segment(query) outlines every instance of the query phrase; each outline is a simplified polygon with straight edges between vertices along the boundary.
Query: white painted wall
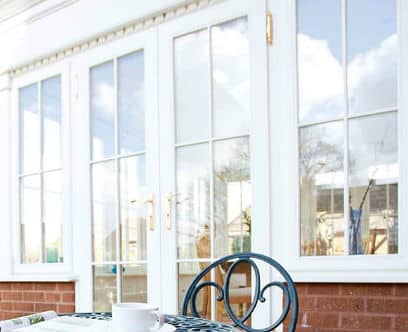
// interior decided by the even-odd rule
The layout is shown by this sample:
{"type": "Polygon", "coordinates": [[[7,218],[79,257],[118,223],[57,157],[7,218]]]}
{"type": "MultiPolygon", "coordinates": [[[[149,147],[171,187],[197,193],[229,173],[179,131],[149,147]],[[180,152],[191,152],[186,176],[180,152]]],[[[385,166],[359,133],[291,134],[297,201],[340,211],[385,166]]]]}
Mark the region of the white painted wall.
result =
{"type": "Polygon", "coordinates": [[[146,1],[124,0],[49,0],[35,7],[26,12],[22,13],[10,20],[0,23],[0,74],[10,67],[14,67],[71,45],[130,22],[157,12],[187,2],[183,0],[150,0],[146,1]]]}

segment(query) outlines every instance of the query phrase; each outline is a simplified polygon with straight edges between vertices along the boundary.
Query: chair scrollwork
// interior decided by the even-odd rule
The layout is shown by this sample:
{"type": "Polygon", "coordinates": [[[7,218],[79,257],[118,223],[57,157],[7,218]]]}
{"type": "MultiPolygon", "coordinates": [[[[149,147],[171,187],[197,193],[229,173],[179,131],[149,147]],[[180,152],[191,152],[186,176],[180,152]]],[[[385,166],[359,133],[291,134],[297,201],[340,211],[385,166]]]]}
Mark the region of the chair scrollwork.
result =
{"type": "Polygon", "coordinates": [[[223,302],[226,313],[232,321],[236,327],[239,327],[249,332],[266,332],[271,331],[283,323],[286,318],[290,315],[288,331],[295,331],[298,312],[298,299],[295,285],[288,272],[275,260],[270,257],[261,254],[253,253],[238,253],[220,258],[209,265],[198,274],[190,285],[185,294],[182,306],[182,314],[187,315],[190,307],[191,314],[196,317],[200,317],[196,304],[198,294],[204,287],[214,287],[217,294],[216,301],[223,302]],[[252,283],[252,302],[240,319],[234,312],[230,300],[231,277],[238,264],[249,264],[253,272],[254,279],[252,283]],[[249,319],[259,303],[264,303],[266,300],[265,296],[267,291],[274,287],[279,288],[282,292],[284,302],[281,314],[270,326],[260,329],[256,329],[244,323],[249,319]],[[277,271],[282,277],[284,281],[272,281],[261,287],[261,278],[259,269],[256,260],[266,263],[277,271]],[[227,262],[230,262],[223,281],[223,286],[213,281],[201,281],[214,269],[218,268],[227,262]]]}

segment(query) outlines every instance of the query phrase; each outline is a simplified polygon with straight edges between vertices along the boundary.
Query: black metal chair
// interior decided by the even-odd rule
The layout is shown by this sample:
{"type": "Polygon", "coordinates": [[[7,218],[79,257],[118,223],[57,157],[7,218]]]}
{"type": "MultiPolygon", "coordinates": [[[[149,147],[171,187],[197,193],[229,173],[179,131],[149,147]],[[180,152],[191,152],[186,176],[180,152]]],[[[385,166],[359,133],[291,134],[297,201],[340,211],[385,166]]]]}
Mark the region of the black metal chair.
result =
{"type": "Polygon", "coordinates": [[[214,287],[219,292],[216,301],[223,301],[226,313],[233,322],[235,327],[239,327],[249,332],[267,332],[273,330],[283,323],[290,313],[290,317],[288,329],[289,332],[295,331],[298,313],[298,299],[295,285],[287,271],[275,260],[267,256],[255,253],[238,253],[221,258],[209,265],[197,275],[185,293],[182,306],[182,314],[187,316],[189,307],[193,316],[200,317],[197,308],[196,302],[199,291],[205,287],[214,287]],[[230,298],[230,286],[232,274],[237,265],[242,263],[250,264],[254,274],[253,286],[253,296],[251,304],[241,318],[238,318],[231,307],[230,298]],[[277,287],[281,289],[284,297],[284,303],[280,317],[268,327],[261,329],[256,329],[244,324],[251,316],[259,302],[264,303],[266,300],[264,296],[267,289],[272,287],[277,287]],[[284,281],[272,281],[261,287],[261,281],[259,269],[254,259],[264,262],[273,267],[283,277],[284,281]],[[213,281],[206,281],[205,276],[209,274],[213,269],[219,269],[221,265],[227,262],[232,262],[225,274],[224,279],[224,284],[220,285],[213,281]]]}

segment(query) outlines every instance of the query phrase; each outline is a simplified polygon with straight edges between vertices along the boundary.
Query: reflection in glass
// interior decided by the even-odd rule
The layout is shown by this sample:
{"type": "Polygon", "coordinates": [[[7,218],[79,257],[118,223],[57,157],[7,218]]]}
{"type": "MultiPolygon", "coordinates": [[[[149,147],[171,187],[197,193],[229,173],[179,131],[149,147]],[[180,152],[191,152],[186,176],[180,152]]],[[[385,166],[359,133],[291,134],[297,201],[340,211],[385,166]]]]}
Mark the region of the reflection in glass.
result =
{"type": "Polygon", "coordinates": [[[350,238],[350,254],[390,254],[398,252],[398,182],[399,174],[397,137],[398,133],[397,124],[397,113],[387,113],[389,114],[376,115],[350,120],[349,135],[349,152],[350,166],[349,170],[350,204],[350,237],[354,234],[354,238],[350,238]]]}
{"type": "Polygon", "coordinates": [[[175,96],[176,130],[176,139],[177,143],[196,141],[208,138],[210,134],[209,113],[209,51],[208,30],[203,30],[176,38],[174,42],[175,74],[175,96]]]}
{"type": "MultiPolygon", "coordinates": [[[[252,303],[251,296],[251,266],[247,263],[240,263],[235,267],[230,279],[229,292],[229,299],[233,313],[240,318],[244,315],[252,303]]],[[[188,287],[196,275],[206,268],[211,262],[188,262],[184,263],[178,263],[178,288],[179,292],[178,297],[179,311],[181,311],[182,300],[188,287]]],[[[211,319],[211,287],[205,287],[198,292],[196,303],[198,311],[201,317],[211,319]]],[[[232,324],[233,323],[226,313],[224,302],[215,301],[215,320],[232,324]]],[[[220,265],[214,271],[213,279],[218,285],[223,286],[225,279],[225,274],[232,263],[228,262],[220,265]]],[[[211,280],[211,274],[207,273],[201,280],[201,282],[207,282],[211,280]]],[[[187,311],[190,312],[190,306],[187,311]]],[[[250,321],[246,323],[250,325],[250,321]]],[[[218,290],[216,294],[218,297],[218,290]]]]}
{"type": "Polygon", "coordinates": [[[57,76],[41,82],[41,99],[43,138],[43,169],[47,170],[61,167],[61,76],[57,76]]]}
{"type": "Polygon", "coordinates": [[[111,61],[94,67],[90,69],[91,91],[91,110],[92,132],[92,159],[95,160],[103,159],[112,156],[115,152],[115,133],[114,122],[115,116],[114,81],[113,62],[111,61]]]}
{"type": "Polygon", "coordinates": [[[134,152],[144,150],[145,146],[144,109],[144,54],[142,50],[134,53],[118,58],[117,67],[118,65],[118,100],[119,122],[119,135],[120,153],[125,154],[134,152]]]}
{"type": "Polygon", "coordinates": [[[145,197],[145,156],[142,155],[133,157],[120,159],[120,192],[121,214],[121,250],[122,260],[127,261],[142,260],[146,259],[146,207],[143,201],[145,197]],[[134,199],[137,202],[131,203],[134,199]]]}
{"type": "Polygon", "coordinates": [[[38,103],[38,91],[37,83],[29,86],[19,89],[19,103],[20,125],[20,140],[22,145],[20,149],[20,173],[27,173],[34,172],[40,170],[40,127],[38,103]]]}
{"type": "Polygon", "coordinates": [[[373,0],[353,0],[347,2],[347,7],[348,77],[349,109],[351,113],[358,113],[386,108],[396,108],[397,102],[397,83],[398,49],[396,10],[396,0],[376,0],[373,4],[373,0]]]}
{"type": "Polygon", "coordinates": [[[94,312],[110,312],[112,309],[112,304],[117,302],[117,284],[116,279],[117,269],[116,265],[110,265],[97,265],[93,267],[94,291],[94,312]]]}
{"type": "Polygon", "coordinates": [[[220,257],[237,252],[250,251],[251,247],[251,240],[250,236],[251,228],[251,207],[252,203],[251,196],[250,165],[250,156],[249,137],[218,141],[214,143],[214,211],[215,233],[215,256],[220,257]]]}
{"type": "Polygon", "coordinates": [[[43,174],[43,221],[45,225],[45,240],[44,238],[45,246],[44,261],[48,263],[63,262],[62,253],[62,175],[62,171],[54,171],[43,174]]]}
{"type": "Polygon", "coordinates": [[[344,212],[343,190],[344,186],[343,157],[343,122],[333,122],[325,124],[302,128],[300,129],[299,142],[300,181],[301,231],[301,255],[340,255],[344,253],[344,212]]]}
{"type": "Polygon", "coordinates": [[[116,176],[115,161],[109,161],[92,165],[92,200],[93,222],[93,258],[95,262],[110,261],[116,260],[116,207],[116,176]]]}
{"type": "MultiPolygon", "coordinates": [[[[182,302],[186,291],[197,274],[207,267],[211,262],[189,262],[187,263],[178,263],[178,308],[180,313],[182,310],[182,302]]],[[[211,319],[211,287],[204,287],[198,294],[196,302],[197,306],[197,310],[203,318],[211,319]]],[[[206,281],[210,281],[211,277],[210,272],[202,279],[206,281]]],[[[189,306],[188,310],[189,314],[191,312],[189,306]]]]}
{"type": "Polygon", "coordinates": [[[33,176],[22,177],[20,185],[20,192],[21,208],[20,212],[21,224],[21,259],[22,263],[40,263],[42,252],[41,233],[42,229],[41,224],[41,204],[40,181],[40,175],[35,175],[33,176]]]}
{"type": "Polygon", "coordinates": [[[122,302],[138,302],[147,303],[147,268],[146,264],[135,264],[131,265],[123,265],[122,270],[122,302]]]}
{"type": "MultiPolygon", "coordinates": [[[[201,252],[197,252],[197,238],[199,234],[209,228],[210,223],[209,194],[209,169],[210,161],[209,148],[208,144],[201,144],[178,148],[176,149],[176,166],[177,170],[176,179],[176,190],[177,194],[175,198],[176,202],[177,238],[178,254],[178,258],[205,258],[198,256],[201,252]]],[[[206,250],[201,254],[208,257],[209,250],[206,250]]]]}
{"type": "Polygon", "coordinates": [[[343,98],[344,92],[343,85],[342,54],[342,28],[341,19],[342,15],[341,0],[297,0],[297,7],[298,28],[297,37],[298,57],[299,121],[304,122],[318,121],[335,118],[344,115],[343,98]]]}
{"type": "Polygon", "coordinates": [[[212,47],[212,64],[213,110],[213,118],[214,132],[216,137],[224,137],[232,135],[236,135],[249,132],[250,119],[249,102],[250,85],[249,68],[249,52],[248,29],[247,17],[237,19],[233,21],[217,25],[211,28],[212,47]]]}

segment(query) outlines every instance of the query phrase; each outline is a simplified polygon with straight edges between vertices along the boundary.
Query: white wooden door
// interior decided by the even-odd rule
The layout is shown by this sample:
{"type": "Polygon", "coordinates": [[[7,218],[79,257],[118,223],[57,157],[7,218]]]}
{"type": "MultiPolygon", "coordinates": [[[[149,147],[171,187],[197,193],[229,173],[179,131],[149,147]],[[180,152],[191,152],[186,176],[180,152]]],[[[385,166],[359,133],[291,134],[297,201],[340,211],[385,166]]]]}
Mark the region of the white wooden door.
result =
{"type": "MultiPolygon", "coordinates": [[[[169,313],[179,311],[184,293],[194,276],[211,261],[228,254],[250,250],[270,254],[269,247],[270,223],[269,219],[268,134],[266,39],[265,27],[266,15],[265,1],[236,0],[223,3],[176,19],[159,27],[159,78],[160,164],[162,219],[165,225],[162,229],[162,271],[166,271],[162,281],[162,309],[169,313]]],[[[247,286],[247,274],[238,284],[247,286]]],[[[207,316],[215,316],[214,303],[212,308],[207,316]]]]}
{"type": "Polygon", "coordinates": [[[74,61],[74,92],[73,124],[77,129],[73,138],[73,164],[78,166],[73,170],[74,188],[74,211],[79,211],[74,221],[77,232],[74,236],[75,254],[84,258],[74,267],[80,273],[78,310],[110,311],[112,302],[160,302],[160,282],[160,228],[158,204],[158,132],[157,109],[157,36],[155,30],[147,30],[89,50],[74,61]]]}

